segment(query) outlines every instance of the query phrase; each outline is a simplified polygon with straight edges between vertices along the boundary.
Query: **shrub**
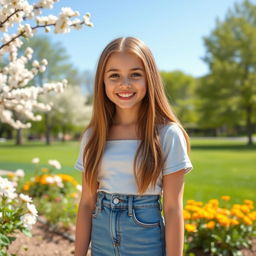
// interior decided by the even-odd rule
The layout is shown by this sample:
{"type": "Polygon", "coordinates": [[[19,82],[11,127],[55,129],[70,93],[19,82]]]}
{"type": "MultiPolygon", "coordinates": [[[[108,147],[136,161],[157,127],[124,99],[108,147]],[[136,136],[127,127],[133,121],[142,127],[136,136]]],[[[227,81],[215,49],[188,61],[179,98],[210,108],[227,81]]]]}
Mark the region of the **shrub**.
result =
{"type": "Polygon", "coordinates": [[[16,238],[12,235],[19,231],[23,232],[26,236],[31,236],[32,225],[36,223],[37,210],[34,204],[32,204],[32,198],[26,195],[22,194],[17,194],[16,189],[13,182],[10,181],[6,178],[0,177],[0,256],[5,256],[10,255],[6,252],[9,246],[16,238]]]}
{"type": "Polygon", "coordinates": [[[208,255],[216,256],[225,255],[233,255],[231,256],[241,255],[240,249],[245,248],[252,248],[251,239],[256,233],[255,225],[256,215],[256,211],[252,211],[254,207],[253,205],[253,201],[245,199],[243,204],[235,204],[233,205],[229,204],[230,196],[221,196],[222,201],[215,199],[209,200],[206,204],[193,200],[188,200],[186,205],[184,208],[185,234],[185,241],[184,252],[191,253],[190,255],[196,255],[190,252],[197,250],[201,250],[208,255]],[[223,206],[221,208],[220,202],[223,206]]]}

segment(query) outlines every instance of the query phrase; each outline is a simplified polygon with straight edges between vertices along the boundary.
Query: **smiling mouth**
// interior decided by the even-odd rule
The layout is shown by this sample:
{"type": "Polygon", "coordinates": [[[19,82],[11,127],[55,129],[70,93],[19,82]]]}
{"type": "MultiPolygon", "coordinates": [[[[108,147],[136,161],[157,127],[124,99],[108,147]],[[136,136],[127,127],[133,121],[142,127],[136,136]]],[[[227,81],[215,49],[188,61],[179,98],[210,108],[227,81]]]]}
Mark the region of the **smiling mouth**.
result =
{"type": "Polygon", "coordinates": [[[136,93],[134,93],[131,95],[127,97],[128,96],[121,96],[121,95],[117,93],[116,95],[119,96],[117,97],[123,100],[128,100],[132,98],[136,93]]]}

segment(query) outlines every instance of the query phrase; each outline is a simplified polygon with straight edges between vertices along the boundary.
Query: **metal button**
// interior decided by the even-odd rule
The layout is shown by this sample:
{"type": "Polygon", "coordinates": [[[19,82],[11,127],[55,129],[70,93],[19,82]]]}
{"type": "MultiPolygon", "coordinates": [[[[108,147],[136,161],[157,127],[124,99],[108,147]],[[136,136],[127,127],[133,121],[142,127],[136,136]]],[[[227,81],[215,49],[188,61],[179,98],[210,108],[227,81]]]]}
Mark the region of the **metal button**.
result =
{"type": "Polygon", "coordinates": [[[114,204],[118,204],[119,203],[119,199],[118,198],[114,198],[113,201],[114,204]]]}

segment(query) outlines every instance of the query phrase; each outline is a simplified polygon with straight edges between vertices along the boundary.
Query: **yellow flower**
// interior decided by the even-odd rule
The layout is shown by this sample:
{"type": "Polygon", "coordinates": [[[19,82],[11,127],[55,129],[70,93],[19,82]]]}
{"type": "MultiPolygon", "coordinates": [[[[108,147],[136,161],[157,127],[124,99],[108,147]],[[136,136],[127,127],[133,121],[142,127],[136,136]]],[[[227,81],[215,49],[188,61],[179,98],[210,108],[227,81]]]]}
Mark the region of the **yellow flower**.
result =
{"type": "Polygon", "coordinates": [[[206,223],[206,227],[210,229],[213,229],[215,226],[215,222],[213,221],[209,221],[211,222],[206,223]]]}
{"type": "Polygon", "coordinates": [[[246,216],[241,220],[243,220],[245,224],[250,225],[252,225],[252,223],[251,219],[246,216]]]}
{"type": "Polygon", "coordinates": [[[204,203],[200,201],[196,201],[194,204],[197,206],[202,206],[203,204],[204,203]]]}
{"type": "Polygon", "coordinates": [[[219,204],[219,201],[216,199],[211,199],[210,201],[209,199],[209,204],[213,206],[211,207],[217,208],[219,204]]]}
{"type": "Polygon", "coordinates": [[[196,225],[192,224],[185,224],[185,229],[189,232],[196,232],[197,230],[196,229],[196,225]]]}
{"type": "Polygon", "coordinates": [[[192,204],[192,206],[195,202],[195,200],[187,200],[187,205],[190,204],[192,204]]]}
{"type": "Polygon", "coordinates": [[[230,223],[232,226],[237,225],[239,225],[239,221],[236,219],[230,219],[230,223]]]}
{"type": "Polygon", "coordinates": [[[191,217],[191,219],[200,219],[200,214],[198,212],[194,212],[191,217]]]}
{"type": "Polygon", "coordinates": [[[76,186],[76,185],[80,184],[71,176],[66,174],[56,174],[64,181],[69,182],[76,186]]]}
{"type": "Polygon", "coordinates": [[[253,201],[251,200],[244,200],[244,203],[249,205],[253,205],[253,201]]]}
{"type": "Polygon", "coordinates": [[[187,220],[191,218],[191,213],[185,210],[183,210],[183,216],[185,220],[187,220]]]}
{"type": "Polygon", "coordinates": [[[206,211],[205,214],[205,218],[208,219],[213,219],[215,215],[216,214],[210,211],[206,211]]]}
{"type": "Polygon", "coordinates": [[[200,207],[193,205],[187,205],[186,204],[185,209],[188,210],[196,212],[200,210],[200,207]]]}
{"type": "Polygon", "coordinates": [[[12,178],[16,175],[14,174],[16,173],[11,172],[7,173],[7,176],[11,178],[12,178]]]}
{"type": "Polygon", "coordinates": [[[231,222],[229,218],[226,218],[222,217],[224,218],[219,218],[218,220],[220,225],[222,226],[229,227],[230,226],[230,222],[231,222]]]}
{"type": "Polygon", "coordinates": [[[73,192],[74,193],[70,193],[69,196],[73,198],[75,198],[79,195],[77,193],[73,192]]]}
{"type": "Polygon", "coordinates": [[[229,201],[230,200],[230,196],[222,196],[221,199],[223,199],[225,201],[229,201]]]}
{"type": "Polygon", "coordinates": [[[46,173],[50,170],[47,168],[41,168],[41,172],[46,173]]]}
{"type": "Polygon", "coordinates": [[[225,208],[218,208],[217,212],[224,215],[230,215],[230,211],[225,208]]]}
{"type": "Polygon", "coordinates": [[[239,218],[243,218],[244,216],[244,214],[238,209],[231,209],[231,214],[239,218]]]}
{"type": "Polygon", "coordinates": [[[28,191],[30,187],[28,184],[26,184],[23,186],[23,190],[28,191]]]}
{"type": "Polygon", "coordinates": [[[252,221],[256,220],[256,211],[248,213],[248,215],[247,215],[252,221]]]}
{"type": "Polygon", "coordinates": [[[47,184],[48,184],[47,179],[46,178],[52,175],[48,175],[44,174],[40,177],[40,183],[44,185],[47,184]]]}
{"type": "Polygon", "coordinates": [[[241,212],[242,211],[245,213],[249,213],[250,211],[249,207],[247,206],[249,205],[241,205],[240,210],[241,208],[241,212]]]}

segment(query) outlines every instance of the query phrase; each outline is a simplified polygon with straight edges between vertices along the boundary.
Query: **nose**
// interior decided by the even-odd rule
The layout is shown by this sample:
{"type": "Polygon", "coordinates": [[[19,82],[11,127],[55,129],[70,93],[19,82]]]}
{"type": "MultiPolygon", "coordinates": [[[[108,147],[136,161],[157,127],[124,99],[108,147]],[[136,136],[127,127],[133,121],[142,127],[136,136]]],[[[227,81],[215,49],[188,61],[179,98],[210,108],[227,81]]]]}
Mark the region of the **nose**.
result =
{"type": "Polygon", "coordinates": [[[124,78],[121,83],[120,85],[130,85],[130,79],[128,78],[124,78]]]}

